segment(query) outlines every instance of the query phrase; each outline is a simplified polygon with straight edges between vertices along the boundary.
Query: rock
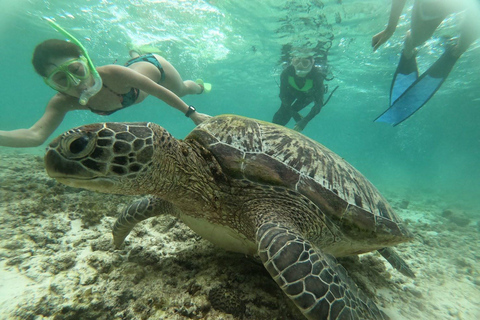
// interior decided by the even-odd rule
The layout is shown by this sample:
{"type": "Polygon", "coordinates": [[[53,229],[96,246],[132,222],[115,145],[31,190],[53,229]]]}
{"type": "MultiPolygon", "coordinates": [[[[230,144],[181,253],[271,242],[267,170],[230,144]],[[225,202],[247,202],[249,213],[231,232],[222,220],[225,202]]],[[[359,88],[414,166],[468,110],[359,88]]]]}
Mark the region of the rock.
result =
{"type": "Polygon", "coordinates": [[[242,318],[245,313],[246,308],[244,302],[240,298],[238,293],[233,290],[229,290],[225,288],[219,287],[211,289],[208,295],[208,299],[214,309],[242,318]]]}
{"type": "Polygon", "coordinates": [[[398,205],[399,208],[403,209],[407,209],[409,205],[409,201],[407,200],[402,200],[398,205]]]}
{"type": "Polygon", "coordinates": [[[461,216],[453,216],[449,218],[450,222],[451,222],[461,227],[464,227],[470,224],[471,220],[467,217],[463,215],[461,216]]]}
{"type": "Polygon", "coordinates": [[[442,212],[442,216],[446,218],[448,218],[454,215],[453,211],[448,209],[446,209],[442,212]]]}
{"type": "Polygon", "coordinates": [[[442,213],[442,216],[448,219],[450,222],[455,224],[461,227],[464,227],[470,224],[471,220],[471,219],[467,217],[464,213],[460,213],[449,209],[445,209],[442,213]]]}

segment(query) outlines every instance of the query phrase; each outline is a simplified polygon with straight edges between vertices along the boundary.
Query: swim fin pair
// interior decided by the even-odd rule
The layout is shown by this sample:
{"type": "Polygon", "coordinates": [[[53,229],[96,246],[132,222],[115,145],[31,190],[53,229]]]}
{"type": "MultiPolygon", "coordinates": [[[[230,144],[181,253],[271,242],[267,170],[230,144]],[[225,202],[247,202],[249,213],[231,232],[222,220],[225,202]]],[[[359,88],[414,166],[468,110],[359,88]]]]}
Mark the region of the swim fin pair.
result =
{"type": "Polygon", "coordinates": [[[390,92],[390,108],[386,110],[383,114],[376,118],[374,122],[385,122],[396,126],[418,111],[436,92],[441,86],[449,74],[458,59],[452,53],[452,49],[448,47],[443,54],[425,73],[418,77],[418,70],[415,56],[408,58],[402,53],[399,64],[395,72],[390,92]]]}

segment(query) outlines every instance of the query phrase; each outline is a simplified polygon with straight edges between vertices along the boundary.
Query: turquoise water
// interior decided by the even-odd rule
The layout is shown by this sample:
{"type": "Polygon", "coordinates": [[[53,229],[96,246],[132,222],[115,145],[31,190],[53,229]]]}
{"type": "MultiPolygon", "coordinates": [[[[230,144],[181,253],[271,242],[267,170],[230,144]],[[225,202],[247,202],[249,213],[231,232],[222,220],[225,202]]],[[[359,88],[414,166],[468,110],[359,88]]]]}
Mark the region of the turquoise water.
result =
{"type": "MultiPolygon", "coordinates": [[[[390,1],[323,1],[296,1],[214,1],[125,1],[51,1],[1,0],[0,5],[0,71],[1,104],[0,130],[8,130],[31,126],[43,113],[46,104],[54,93],[34,72],[30,60],[35,44],[50,38],[63,38],[42,20],[44,16],[53,18],[85,44],[95,64],[124,63],[128,58],[128,43],[153,45],[161,49],[165,57],[173,63],[185,79],[202,78],[213,84],[213,91],[207,95],[185,97],[185,101],[196,106],[199,111],[212,115],[232,113],[270,121],[280,104],[277,84],[281,70],[281,46],[292,43],[298,45],[333,35],[334,39],[328,55],[329,65],[335,78],[329,84],[330,88],[340,86],[330,102],[306,128],[304,134],[320,142],[343,157],[363,173],[382,191],[405,192],[407,197],[442,197],[467,208],[478,208],[480,141],[480,122],[479,63],[480,46],[478,42],[460,59],[445,84],[426,106],[398,127],[372,121],[387,108],[391,78],[398,62],[403,36],[408,28],[409,13],[403,14],[399,27],[389,43],[373,54],[370,46],[371,36],[383,29],[388,18],[390,1]]],[[[162,125],[179,138],[184,137],[195,125],[163,102],[150,98],[143,103],[106,117],[87,112],[71,112],[51,138],[72,127],[87,123],[105,121],[151,121],[162,125]]],[[[419,53],[418,58],[421,73],[443,53],[440,45],[444,36],[454,34],[458,17],[451,17],[419,53]]],[[[21,151],[43,154],[44,146],[21,151]]],[[[1,153],[13,152],[11,148],[0,148],[1,153]]]]}

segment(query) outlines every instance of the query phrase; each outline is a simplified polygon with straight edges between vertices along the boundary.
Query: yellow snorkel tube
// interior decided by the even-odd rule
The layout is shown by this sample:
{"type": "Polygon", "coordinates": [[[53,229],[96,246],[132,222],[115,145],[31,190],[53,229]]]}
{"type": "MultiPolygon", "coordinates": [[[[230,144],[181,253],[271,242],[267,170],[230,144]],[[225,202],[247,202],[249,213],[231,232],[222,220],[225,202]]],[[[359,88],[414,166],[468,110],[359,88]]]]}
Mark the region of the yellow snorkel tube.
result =
{"type": "Polygon", "coordinates": [[[87,60],[87,62],[94,79],[94,85],[90,87],[82,92],[79,98],[79,103],[82,105],[86,105],[89,99],[100,91],[102,87],[102,80],[96,69],[93,64],[92,60],[90,58],[86,49],[80,41],[79,41],[68,32],[56,23],[51,19],[45,18],[52,28],[53,28],[65,36],[81,49],[82,53],[87,60]]]}

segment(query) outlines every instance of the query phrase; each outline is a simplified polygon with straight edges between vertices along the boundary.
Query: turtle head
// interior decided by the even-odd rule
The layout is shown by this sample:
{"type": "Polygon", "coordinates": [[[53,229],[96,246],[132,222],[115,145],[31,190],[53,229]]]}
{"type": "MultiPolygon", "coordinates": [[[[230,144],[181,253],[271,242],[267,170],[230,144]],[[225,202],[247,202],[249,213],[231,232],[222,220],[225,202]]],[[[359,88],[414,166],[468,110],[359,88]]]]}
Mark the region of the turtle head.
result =
{"type": "Polygon", "coordinates": [[[153,123],[99,123],[78,127],[70,130],[59,136],[49,144],[44,158],[47,174],[60,182],[70,186],[83,188],[100,192],[126,194],[138,194],[147,193],[145,189],[148,184],[148,174],[151,168],[156,140],[158,136],[170,135],[166,130],[153,123]]]}

